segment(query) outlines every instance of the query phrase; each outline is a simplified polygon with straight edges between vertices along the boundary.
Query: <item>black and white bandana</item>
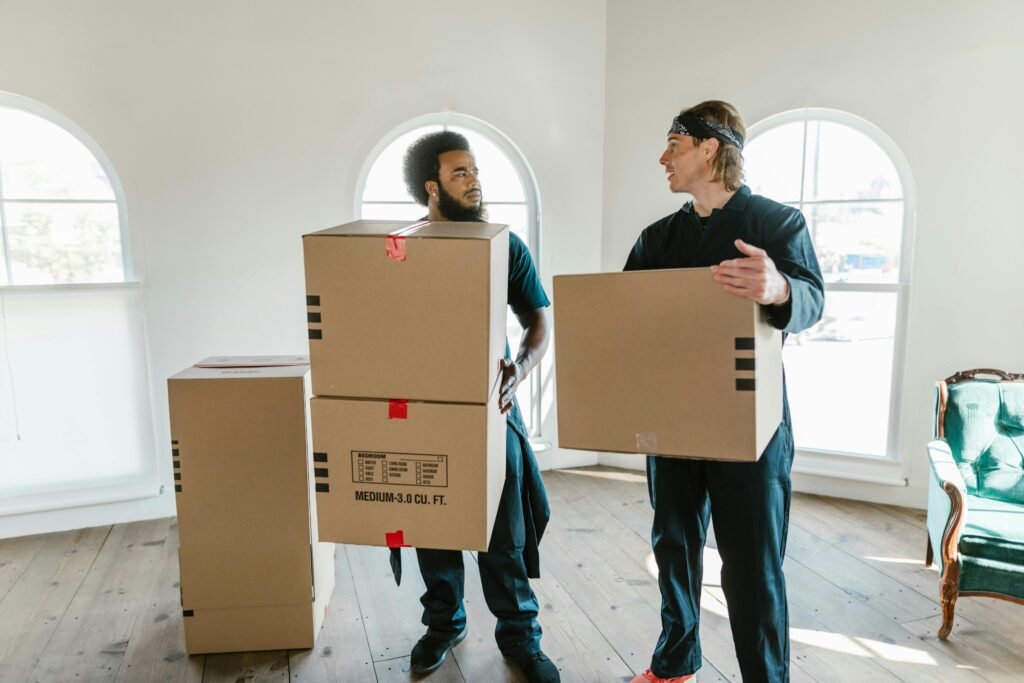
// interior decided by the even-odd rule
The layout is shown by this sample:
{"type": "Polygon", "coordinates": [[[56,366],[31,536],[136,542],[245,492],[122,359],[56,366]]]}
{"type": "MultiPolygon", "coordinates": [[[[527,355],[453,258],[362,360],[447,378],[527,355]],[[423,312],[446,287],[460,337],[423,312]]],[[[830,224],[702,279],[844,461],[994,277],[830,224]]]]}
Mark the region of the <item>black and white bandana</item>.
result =
{"type": "Polygon", "coordinates": [[[674,118],[668,134],[679,134],[704,139],[713,137],[727,144],[731,144],[742,150],[744,145],[744,138],[739,132],[723,124],[689,114],[680,114],[674,118]]]}

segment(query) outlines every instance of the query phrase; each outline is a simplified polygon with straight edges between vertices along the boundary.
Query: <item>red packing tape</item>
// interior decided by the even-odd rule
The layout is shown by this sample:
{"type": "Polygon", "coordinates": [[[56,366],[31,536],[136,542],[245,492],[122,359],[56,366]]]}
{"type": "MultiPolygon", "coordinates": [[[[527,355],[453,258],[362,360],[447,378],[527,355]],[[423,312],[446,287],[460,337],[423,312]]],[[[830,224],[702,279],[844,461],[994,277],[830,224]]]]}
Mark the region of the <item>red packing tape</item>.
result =
{"type": "Polygon", "coordinates": [[[404,543],[404,534],[403,530],[398,530],[391,533],[385,531],[385,539],[387,547],[392,548],[411,547],[404,543]]]}
{"type": "Polygon", "coordinates": [[[386,239],[386,254],[388,258],[397,262],[401,262],[406,260],[406,245],[404,236],[388,235],[386,239]]]}
{"type": "Polygon", "coordinates": [[[389,408],[388,419],[395,419],[406,420],[408,417],[408,400],[394,399],[389,401],[389,408]]]}
{"type": "Polygon", "coordinates": [[[421,228],[429,224],[429,221],[421,221],[392,232],[386,236],[386,253],[387,257],[397,262],[401,262],[406,260],[406,247],[405,238],[417,231],[421,228]]]}

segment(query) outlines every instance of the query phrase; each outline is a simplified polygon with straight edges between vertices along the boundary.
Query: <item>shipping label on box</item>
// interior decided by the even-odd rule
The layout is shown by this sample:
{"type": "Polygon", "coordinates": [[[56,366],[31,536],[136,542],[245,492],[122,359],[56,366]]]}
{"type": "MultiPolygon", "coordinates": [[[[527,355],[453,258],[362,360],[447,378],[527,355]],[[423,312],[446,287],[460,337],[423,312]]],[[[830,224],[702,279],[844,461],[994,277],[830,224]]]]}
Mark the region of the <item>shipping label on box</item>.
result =
{"type": "Polygon", "coordinates": [[[562,276],[554,278],[556,377],[559,446],[564,448],[752,462],[758,459],[780,423],[782,412],[782,334],[768,323],[761,305],[725,292],[705,268],[562,276]]]}
{"type": "Polygon", "coordinates": [[[493,394],[505,345],[508,263],[508,228],[502,225],[450,222],[399,223],[382,221],[358,221],[303,237],[307,301],[307,314],[314,394],[324,396],[486,403],[493,394]]]}
{"type": "Polygon", "coordinates": [[[333,544],[320,542],[316,528],[308,413],[309,369],[301,357],[214,357],[176,375],[168,381],[176,502],[178,511],[180,580],[187,650],[191,653],[259,650],[312,647],[334,585],[333,544]]]}
{"type": "Polygon", "coordinates": [[[320,538],[340,543],[486,551],[506,474],[505,439],[506,422],[495,403],[482,405],[411,402],[395,407],[396,402],[315,397],[312,401],[316,487],[320,538]]]}

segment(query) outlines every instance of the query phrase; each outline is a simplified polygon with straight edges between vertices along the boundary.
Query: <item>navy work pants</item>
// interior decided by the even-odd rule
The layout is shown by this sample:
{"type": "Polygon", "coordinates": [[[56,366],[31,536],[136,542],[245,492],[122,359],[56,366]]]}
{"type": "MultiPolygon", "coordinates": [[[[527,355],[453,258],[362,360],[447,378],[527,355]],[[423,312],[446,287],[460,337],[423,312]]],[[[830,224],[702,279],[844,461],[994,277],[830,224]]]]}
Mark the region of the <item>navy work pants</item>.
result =
{"type": "Polygon", "coordinates": [[[701,649],[698,635],[703,551],[710,517],[722,562],[721,585],[725,594],[735,647],[744,682],[781,683],[789,680],[789,629],[785,579],[783,569],[791,496],[792,436],[789,424],[783,421],[760,459],[755,463],[722,462],[649,456],[647,462],[649,492],[654,511],[652,542],[662,597],[662,631],[653,656],[651,669],[659,678],[691,674],[701,667],[701,649]]]}

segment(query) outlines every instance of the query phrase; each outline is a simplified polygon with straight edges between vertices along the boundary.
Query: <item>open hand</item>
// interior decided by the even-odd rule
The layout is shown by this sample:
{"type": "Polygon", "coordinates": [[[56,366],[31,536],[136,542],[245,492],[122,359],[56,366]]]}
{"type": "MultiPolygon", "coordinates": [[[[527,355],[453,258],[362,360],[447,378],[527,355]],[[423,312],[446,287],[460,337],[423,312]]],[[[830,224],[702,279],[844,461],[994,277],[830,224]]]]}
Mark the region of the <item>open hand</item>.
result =
{"type": "Polygon", "coordinates": [[[789,300],[790,292],[788,280],[780,274],[772,260],[764,250],[737,239],[734,244],[745,257],[723,261],[717,266],[712,266],[711,271],[716,282],[720,283],[727,292],[753,300],[763,305],[782,304],[789,300]]]}

